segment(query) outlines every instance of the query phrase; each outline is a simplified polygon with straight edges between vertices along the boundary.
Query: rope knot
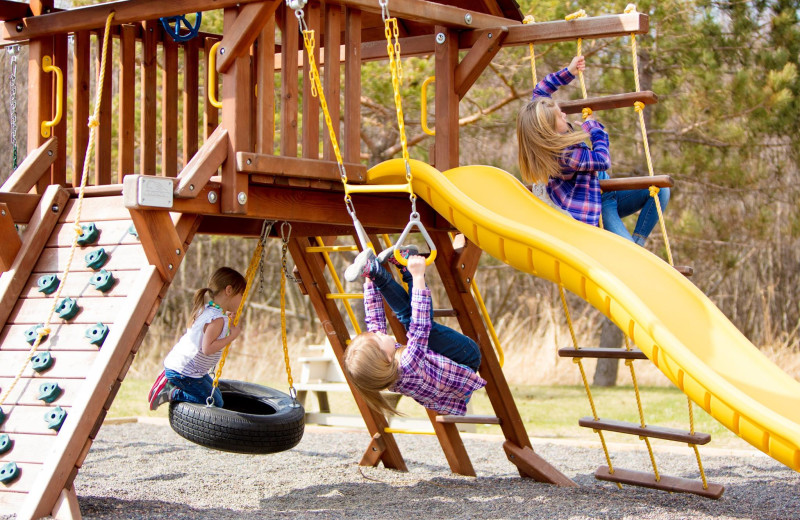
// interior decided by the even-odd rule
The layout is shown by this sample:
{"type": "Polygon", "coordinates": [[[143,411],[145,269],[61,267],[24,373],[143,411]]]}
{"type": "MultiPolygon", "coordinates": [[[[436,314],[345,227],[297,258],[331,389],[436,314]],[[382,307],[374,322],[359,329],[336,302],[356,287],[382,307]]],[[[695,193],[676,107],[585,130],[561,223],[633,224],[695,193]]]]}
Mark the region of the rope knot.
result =
{"type": "Polygon", "coordinates": [[[567,21],[579,18],[586,17],[586,13],[585,10],[581,9],[577,11],[566,16],[565,15],[565,20],[567,21]]]}
{"type": "Polygon", "coordinates": [[[650,196],[654,198],[657,196],[660,190],[660,188],[656,186],[650,186],[649,189],[650,196]]]}
{"type": "Polygon", "coordinates": [[[99,127],[99,122],[98,118],[94,116],[90,116],[88,120],[88,125],[86,125],[90,128],[95,128],[99,127]]]}
{"type": "Polygon", "coordinates": [[[636,5],[632,3],[631,3],[627,5],[624,11],[624,13],[628,14],[629,13],[636,13],[637,11],[636,5]]]}
{"type": "Polygon", "coordinates": [[[629,367],[631,367],[633,364],[633,360],[629,359],[626,359],[625,361],[625,365],[629,367]]]}
{"type": "Polygon", "coordinates": [[[42,328],[37,329],[37,332],[38,336],[43,337],[49,335],[51,331],[50,328],[40,327],[42,328]]]}
{"type": "Polygon", "coordinates": [[[535,23],[535,19],[534,16],[529,14],[530,15],[526,15],[523,20],[523,24],[528,24],[535,23]]]}
{"type": "Polygon", "coordinates": [[[575,364],[579,364],[581,363],[581,359],[573,356],[572,361],[575,364]]]}
{"type": "Polygon", "coordinates": [[[645,106],[643,102],[639,101],[636,101],[634,104],[634,108],[636,112],[642,112],[645,106]]]}
{"type": "Polygon", "coordinates": [[[83,234],[83,229],[81,225],[77,223],[74,226],[74,231],[79,235],[83,234]]]}
{"type": "Polygon", "coordinates": [[[585,121],[593,112],[592,109],[588,107],[584,107],[582,110],[582,116],[585,121]]]}

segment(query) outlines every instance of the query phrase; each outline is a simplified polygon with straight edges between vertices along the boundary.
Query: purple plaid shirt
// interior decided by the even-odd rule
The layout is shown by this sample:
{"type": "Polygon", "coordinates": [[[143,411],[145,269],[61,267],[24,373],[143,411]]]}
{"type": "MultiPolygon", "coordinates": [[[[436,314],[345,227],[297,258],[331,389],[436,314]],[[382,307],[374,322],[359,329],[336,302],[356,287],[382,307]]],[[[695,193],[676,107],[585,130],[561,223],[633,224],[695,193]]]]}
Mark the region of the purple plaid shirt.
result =
{"type": "MultiPolygon", "coordinates": [[[[587,120],[581,126],[590,136],[592,147],[590,148],[584,143],[568,146],[559,160],[561,167],[561,177],[549,177],[547,190],[551,200],[577,220],[596,226],[598,225],[602,207],[601,194],[597,172],[610,169],[609,139],[603,125],[597,121],[587,120]]],[[[550,97],[561,86],[568,84],[574,79],[574,75],[566,68],[548,75],[533,89],[533,99],[543,96],[550,97]]]]}
{"type": "MultiPolygon", "coordinates": [[[[390,390],[409,396],[425,407],[442,414],[465,415],[467,403],[473,392],[485,386],[487,382],[470,369],[430,350],[428,346],[428,339],[432,324],[431,317],[431,291],[427,288],[423,289],[413,288],[411,305],[412,309],[411,323],[407,332],[408,343],[400,358],[400,375],[390,390]]],[[[365,319],[369,331],[386,333],[386,322],[382,298],[379,292],[371,281],[365,279],[364,288],[365,319]]],[[[397,343],[396,348],[402,347],[397,343]]]]}

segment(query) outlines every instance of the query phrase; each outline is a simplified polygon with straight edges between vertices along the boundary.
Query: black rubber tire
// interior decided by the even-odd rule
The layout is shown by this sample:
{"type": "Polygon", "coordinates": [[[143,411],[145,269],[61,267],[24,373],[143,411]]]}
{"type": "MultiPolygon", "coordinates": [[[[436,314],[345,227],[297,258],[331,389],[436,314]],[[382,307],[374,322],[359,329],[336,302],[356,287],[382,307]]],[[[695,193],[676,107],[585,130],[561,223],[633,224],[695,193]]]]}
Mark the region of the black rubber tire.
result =
{"type": "Polygon", "coordinates": [[[271,388],[251,383],[231,380],[219,380],[219,388],[223,396],[224,408],[184,402],[170,403],[169,412],[170,424],[174,431],[189,441],[213,449],[237,453],[260,454],[274,453],[290,449],[299,443],[304,433],[304,408],[298,403],[294,403],[289,395],[271,388]]]}

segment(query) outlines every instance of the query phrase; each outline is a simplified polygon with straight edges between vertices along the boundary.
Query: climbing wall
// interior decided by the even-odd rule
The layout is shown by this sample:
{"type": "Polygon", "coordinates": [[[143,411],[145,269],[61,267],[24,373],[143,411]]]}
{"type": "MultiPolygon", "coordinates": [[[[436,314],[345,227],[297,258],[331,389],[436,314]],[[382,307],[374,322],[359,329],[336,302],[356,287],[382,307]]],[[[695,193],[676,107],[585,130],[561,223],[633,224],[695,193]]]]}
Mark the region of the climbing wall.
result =
{"type": "Polygon", "coordinates": [[[85,198],[80,221],[85,244],[75,250],[66,282],[60,279],[69,259],[76,227],[77,201],[64,189],[52,185],[45,193],[23,236],[23,244],[11,269],[0,276],[0,396],[6,396],[2,405],[4,418],[0,427],[0,514],[17,513],[17,518],[33,518],[56,513],[63,517],[80,517],[72,484],[167,287],[155,267],[151,266],[120,195],[85,198]],[[26,363],[37,330],[46,319],[54,301],[54,288],[63,284],[47,337],[42,341],[30,363],[26,363]]]}

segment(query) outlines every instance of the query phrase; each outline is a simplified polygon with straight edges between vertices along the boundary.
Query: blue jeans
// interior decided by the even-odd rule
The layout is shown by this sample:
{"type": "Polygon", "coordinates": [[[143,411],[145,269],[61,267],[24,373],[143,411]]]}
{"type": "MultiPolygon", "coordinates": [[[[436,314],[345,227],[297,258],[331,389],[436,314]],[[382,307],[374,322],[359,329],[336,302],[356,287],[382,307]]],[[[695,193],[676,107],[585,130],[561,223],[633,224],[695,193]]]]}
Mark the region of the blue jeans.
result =
{"type": "Polygon", "coordinates": [[[200,378],[196,378],[185,376],[172,370],[166,369],[165,374],[168,381],[175,386],[178,390],[174,393],[172,401],[181,402],[187,402],[207,405],[207,399],[211,394],[213,389],[214,406],[219,407],[223,407],[223,400],[221,392],[218,388],[213,388],[213,379],[207,374],[200,378]]]}
{"type": "MultiPolygon", "coordinates": [[[[428,345],[429,349],[471,369],[477,371],[481,362],[481,355],[479,347],[474,340],[446,326],[433,322],[429,337],[428,345]]],[[[388,271],[375,261],[371,267],[370,277],[385,300],[403,326],[408,330],[412,313],[410,293],[413,287],[413,279],[407,269],[402,269],[403,280],[408,286],[407,293],[400,284],[396,282],[388,271]]],[[[433,311],[431,307],[431,320],[433,317],[433,311]]]]}
{"type": "MultiPolygon", "coordinates": [[[[607,230],[642,246],[658,221],[658,213],[654,199],[650,195],[647,189],[639,190],[626,190],[602,193],[602,211],[603,227],[607,230]],[[640,213],[632,236],[622,221],[622,218],[640,211],[640,213]]],[[[670,195],[670,188],[660,188],[658,195],[662,211],[666,209],[670,195]]]]}

